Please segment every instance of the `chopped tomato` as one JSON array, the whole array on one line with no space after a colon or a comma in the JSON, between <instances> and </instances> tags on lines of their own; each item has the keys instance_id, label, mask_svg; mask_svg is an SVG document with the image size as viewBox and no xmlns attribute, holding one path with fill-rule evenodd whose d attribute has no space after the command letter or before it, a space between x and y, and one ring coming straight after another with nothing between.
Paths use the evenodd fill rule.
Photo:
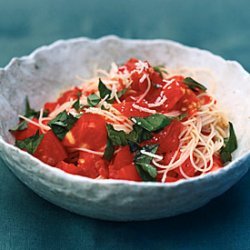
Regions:
<instances>
[{"instance_id":1,"label":"chopped tomato","mask_svg":"<svg viewBox=\"0 0 250 250\"><path fill-rule=\"evenodd\" d=\"M23 130L17 131L11 131L11 132L14 136L16 140L23 140L34 135L35 135L36 131L40 128L39 127L33 124L28 122L27 124L27 128ZM37 122L39 121L35 118L33 118L32 121Z\"/></svg>"},{"instance_id":2,"label":"chopped tomato","mask_svg":"<svg viewBox=\"0 0 250 250\"><path fill-rule=\"evenodd\" d=\"M95 178L99 177L106 178L108 177L108 171L107 164L100 156L93 154L85 152L80 152L80 154L78 162L78 167L82 170L81 175L86 176L91 178Z\"/></svg>"},{"instance_id":3,"label":"chopped tomato","mask_svg":"<svg viewBox=\"0 0 250 250\"><path fill-rule=\"evenodd\" d=\"M134 104L143 107L147 108L147 105L144 103L136 104L133 102L128 102L124 101L120 103L113 104L113 107L117 109L120 113L129 118L132 117L146 117L150 115L149 113L142 111L134 107Z\"/></svg>"},{"instance_id":4,"label":"chopped tomato","mask_svg":"<svg viewBox=\"0 0 250 250\"><path fill-rule=\"evenodd\" d=\"M57 163L55 167L56 167L68 173L75 175L83 175L83 172L81 168L71 163L66 163L65 161L61 161Z\"/></svg>"},{"instance_id":5,"label":"chopped tomato","mask_svg":"<svg viewBox=\"0 0 250 250\"><path fill-rule=\"evenodd\" d=\"M70 101L70 99L74 99L73 100L78 98L80 93L81 93L81 89L80 89L76 87L63 93L61 97L58 98L57 103L61 105L62 104L66 102Z\"/></svg>"},{"instance_id":6,"label":"chopped tomato","mask_svg":"<svg viewBox=\"0 0 250 250\"><path fill-rule=\"evenodd\" d=\"M95 114L86 113L81 116L81 117L75 124L71 130L67 133L62 142L64 146L69 147L82 147L87 148L93 150L100 150L105 147L107 140L107 135L106 124L105 120L102 116Z\"/></svg>"},{"instance_id":7,"label":"chopped tomato","mask_svg":"<svg viewBox=\"0 0 250 250\"><path fill-rule=\"evenodd\" d=\"M127 180L136 181L140 181L142 180L138 173L134 164L130 164L128 165L121 167L123 168L117 169L113 166L115 165L110 165L109 168L109 178L112 179L118 179Z\"/></svg>"},{"instance_id":8,"label":"chopped tomato","mask_svg":"<svg viewBox=\"0 0 250 250\"><path fill-rule=\"evenodd\" d=\"M159 144L158 152L161 153L170 153L174 152L178 149L179 145L179 136L184 127L181 122L177 120L173 120L170 124L171 125L166 126L163 130L158 133L156 133L150 141L150 143L155 144Z\"/></svg>"},{"instance_id":9,"label":"chopped tomato","mask_svg":"<svg viewBox=\"0 0 250 250\"><path fill-rule=\"evenodd\" d=\"M165 108L167 112L168 111L173 110L178 101L185 95L185 92L187 88L186 85L185 85L180 81L179 80L180 77L176 77L174 82L173 82L168 86L164 88L163 86L163 88L164 94L167 99Z\"/></svg>"},{"instance_id":10,"label":"chopped tomato","mask_svg":"<svg viewBox=\"0 0 250 250\"><path fill-rule=\"evenodd\" d=\"M47 102L46 104L45 102L44 109L45 110L47 110L50 114L53 110L54 111L58 104L57 102Z\"/></svg>"},{"instance_id":11,"label":"chopped tomato","mask_svg":"<svg viewBox=\"0 0 250 250\"><path fill-rule=\"evenodd\" d=\"M113 163L114 167L114 168L118 169L126 165L128 165L132 163L133 161L133 155L130 151L130 150L129 146L125 146L123 147L119 150L115 156Z\"/></svg>"},{"instance_id":12,"label":"chopped tomato","mask_svg":"<svg viewBox=\"0 0 250 250\"><path fill-rule=\"evenodd\" d=\"M141 177L139 175L133 162L133 155L130 151L129 146L125 146L120 149L120 150L116 155L114 160L112 164L109 165L109 178L114 179L121 179L128 180L141 181Z\"/></svg>"},{"instance_id":13,"label":"chopped tomato","mask_svg":"<svg viewBox=\"0 0 250 250\"><path fill-rule=\"evenodd\" d=\"M50 165L54 166L59 162L67 158L67 154L61 143L57 137L54 134L52 130L49 130L44 136L41 142L37 148L33 155L37 158L46 163Z\"/></svg>"},{"instance_id":14,"label":"chopped tomato","mask_svg":"<svg viewBox=\"0 0 250 250\"><path fill-rule=\"evenodd\" d=\"M192 115L193 114L197 111L200 106L200 102L196 95L192 90L188 89L186 89L185 94L178 102L176 105L176 110L181 110L179 111L184 112L188 114L188 115Z\"/></svg>"},{"instance_id":15,"label":"chopped tomato","mask_svg":"<svg viewBox=\"0 0 250 250\"><path fill-rule=\"evenodd\" d=\"M189 158L181 165L181 168L185 175L189 176L187 177L191 177L195 176L196 170L193 166ZM180 169L178 167L177 172L181 178L185 178L183 174L182 174Z\"/></svg>"},{"instance_id":16,"label":"chopped tomato","mask_svg":"<svg viewBox=\"0 0 250 250\"><path fill-rule=\"evenodd\" d=\"M215 171L223 167L223 164L221 159L219 155L214 155L213 158L213 162L214 160L213 165L213 166L211 170L210 169L211 173L213 171Z\"/></svg>"},{"instance_id":17,"label":"chopped tomato","mask_svg":"<svg viewBox=\"0 0 250 250\"><path fill-rule=\"evenodd\" d=\"M174 182L180 179L180 177L176 171L175 168L174 170L170 170L167 174L165 181L166 182ZM158 173L157 176L156 180L160 182L162 181L163 173Z\"/></svg>"}]
</instances>

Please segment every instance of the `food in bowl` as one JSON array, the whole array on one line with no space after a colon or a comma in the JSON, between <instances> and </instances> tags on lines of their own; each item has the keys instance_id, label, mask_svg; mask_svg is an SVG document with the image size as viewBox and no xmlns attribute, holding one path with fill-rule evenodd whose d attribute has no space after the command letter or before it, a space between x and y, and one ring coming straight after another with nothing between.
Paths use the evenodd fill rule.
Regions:
<instances>
[{"instance_id":1,"label":"food in bowl","mask_svg":"<svg viewBox=\"0 0 250 250\"><path fill-rule=\"evenodd\" d=\"M47 102L40 111L36 111L31 108L27 98L26 103L26 111L25 115L19 115L20 121L17 127L10 130L16 140L15 145L44 162L71 174L84 176L97 179L118 179L134 181L144 181L175 182L182 179L187 179L203 175L221 168L232 159L231 153L237 149L237 141L233 126L224 113L218 106L214 97L209 94L206 87L191 77L178 74L164 66L151 66L149 62L132 58L123 65L112 64L110 71L98 70L99 75L91 79L84 80L82 85L73 88L61 94L55 102Z\"/></svg>"}]
</instances>

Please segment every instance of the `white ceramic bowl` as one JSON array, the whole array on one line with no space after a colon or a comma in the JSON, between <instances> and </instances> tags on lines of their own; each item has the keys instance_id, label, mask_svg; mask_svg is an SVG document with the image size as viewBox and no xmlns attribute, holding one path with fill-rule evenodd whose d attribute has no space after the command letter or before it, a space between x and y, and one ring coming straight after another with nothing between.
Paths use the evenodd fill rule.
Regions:
<instances>
[{"instance_id":1,"label":"white ceramic bowl","mask_svg":"<svg viewBox=\"0 0 250 250\"><path fill-rule=\"evenodd\" d=\"M238 63L225 60L206 51L187 47L175 42L163 40L126 40L112 36L108 36L97 40L82 38L65 41L59 41L51 45L40 48L27 57L13 59L7 67L0 70L0 156L14 174L24 183L39 195L49 201L59 206L79 214L102 219L122 221L133 220L148 220L176 215L196 209L227 190L234 184L247 172L250 162L250 105L248 97L250 90L250 76ZM26 94L35 108L41 107L44 102L55 99L59 92L70 86L78 83L75 76L80 75L86 78L90 77L95 67L107 68L113 61L119 63L124 62L131 57L149 60L152 65L165 64L171 67L201 67L209 69L214 73L219 83L216 89L216 96L220 103L229 110L229 116L235 127L238 138L239 147L235 154L232 162L219 171L189 180L185 180L170 184L154 183L140 183L116 180L95 180L83 177L70 175L43 163L26 153L13 146L13 139L7 130L18 122L17 115L24 112L24 101Z\"/></svg>"}]
</instances>

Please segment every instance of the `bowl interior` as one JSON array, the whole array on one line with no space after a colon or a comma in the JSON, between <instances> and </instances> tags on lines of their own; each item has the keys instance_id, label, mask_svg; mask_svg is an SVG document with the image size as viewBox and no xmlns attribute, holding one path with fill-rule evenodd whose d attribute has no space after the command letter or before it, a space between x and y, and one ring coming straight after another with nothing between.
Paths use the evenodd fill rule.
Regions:
<instances>
[{"instance_id":1,"label":"bowl interior","mask_svg":"<svg viewBox=\"0 0 250 250\"><path fill-rule=\"evenodd\" d=\"M77 76L87 79L93 75L96 68L101 68L108 69L112 62L122 63L132 57L137 57L143 60L147 60L153 65L157 65L164 64L171 68L189 67L197 70L202 69L203 73L199 75L199 80L207 86L213 88L215 96L222 107L228 114L229 118L234 124L239 143L239 147L234 157L238 158L250 150L250 108L248 96L250 92L250 79L249 75L238 63L225 60L206 51L187 47L170 41L154 40L150 41L134 40L125 40L111 36L97 40L93 40L81 38L68 41L60 41L47 47L43 47L29 56L18 59L13 59L11 63L4 69L0 71L0 105L2 112L0 112L0 133L3 139L9 143L13 143L13 139L7 130L16 124L18 120L17 114L23 114L24 108L24 100L27 95L33 107L39 109L45 102L54 100L60 92L72 86L81 84ZM214 87L212 80L207 76L212 73L217 83ZM204 68L209 73L204 75Z\"/></svg>"}]
</instances>

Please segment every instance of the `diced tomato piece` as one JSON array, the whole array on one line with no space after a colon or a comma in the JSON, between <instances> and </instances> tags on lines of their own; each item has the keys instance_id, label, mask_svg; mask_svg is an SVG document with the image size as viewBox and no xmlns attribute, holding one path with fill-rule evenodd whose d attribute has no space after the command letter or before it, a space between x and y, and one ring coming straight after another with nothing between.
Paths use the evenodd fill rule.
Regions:
<instances>
[{"instance_id":1,"label":"diced tomato piece","mask_svg":"<svg viewBox=\"0 0 250 250\"><path fill-rule=\"evenodd\" d=\"M82 147L87 148L93 150L100 150L105 147L107 140L107 133L105 120L102 116L95 114L86 113L81 116L81 117L75 124L71 130L67 133L62 142L64 146L69 147Z\"/></svg>"},{"instance_id":2,"label":"diced tomato piece","mask_svg":"<svg viewBox=\"0 0 250 250\"><path fill-rule=\"evenodd\" d=\"M213 158L213 162L214 160L213 165L213 166L211 170L210 169L211 173L213 171L215 171L223 167L223 164L221 159L219 155L214 155Z\"/></svg>"},{"instance_id":3,"label":"diced tomato piece","mask_svg":"<svg viewBox=\"0 0 250 250\"><path fill-rule=\"evenodd\" d=\"M170 182L174 182L180 179L180 177L178 173L177 173L175 169L174 170L170 170L167 174L167 176L165 180L165 183ZM162 181L163 173L158 173L157 176L156 180L160 182Z\"/></svg>"},{"instance_id":4,"label":"diced tomato piece","mask_svg":"<svg viewBox=\"0 0 250 250\"><path fill-rule=\"evenodd\" d=\"M133 157L134 157L132 153L131 154L129 146L125 146L123 147L119 150L115 156L113 163L114 167L114 168L118 169L124 166L131 164L133 161Z\"/></svg>"},{"instance_id":5,"label":"diced tomato piece","mask_svg":"<svg viewBox=\"0 0 250 250\"><path fill-rule=\"evenodd\" d=\"M178 101L185 95L185 92L187 88L181 81L177 80L180 77L176 77L174 82L173 82L167 87L163 90L164 92L165 97L167 98L166 105L166 111L168 111L173 110Z\"/></svg>"},{"instance_id":6,"label":"diced tomato piece","mask_svg":"<svg viewBox=\"0 0 250 250\"><path fill-rule=\"evenodd\" d=\"M47 102L46 104L45 102L44 108L45 112L46 110L50 113L55 110L55 109L58 104L57 102Z\"/></svg>"},{"instance_id":7,"label":"diced tomato piece","mask_svg":"<svg viewBox=\"0 0 250 250\"><path fill-rule=\"evenodd\" d=\"M61 161L57 163L55 167L56 167L68 173L75 175L82 175L82 171L83 172L81 168L71 163L66 163L65 161Z\"/></svg>"},{"instance_id":8,"label":"diced tomato piece","mask_svg":"<svg viewBox=\"0 0 250 250\"><path fill-rule=\"evenodd\" d=\"M61 97L58 98L57 103L61 105L62 104L66 102L70 101L70 99L74 99L73 100L78 98L79 94L80 92L81 94L81 89L80 89L76 87L63 93Z\"/></svg>"},{"instance_id":9,"label":"diced tomato piece","mask_svg":"<svg viewBox=\"0 0 250 250\"><path fill-rule=\"evenodd\" d=\"M59 162L67 158L67 154L61 143L57 137L54 134L52 130L49 130L44 136L41 142L37 148L37 149L33 155L37 158L46 163L52 166L54 166Z\"/></svg>"},{"instance_id":10,"label":"diced tomato piece","mask_svg":"<svg viewBox=\"0 0 250 250\"><path fill-rule=\"evenodd\" d=\"M120 149L120 150L116 155L114 160L112 164L109 165L109 178L114 179L132 180L135 181L141 181L141 177L139 175L133 162L133 155L130 151L129 146L125 146Z\"/></svg>"},{"instance_id":11,"label":"diced tomato piece","mask_svg":"<svg viewBox=\"0 0 250 250\"><path fill-rule=\"evenodd\" d=\"M27 127L26 129L18 131L11 131L11 132L17 141L18 140L23 140L34 135L35 135L35 134L39 128L39 127L33 124L28 122ZM32 121L37 122L39 121L35 118L33 118Z\"/></svg>"},{"instance_id":12,"label":"diced tomato piece","mask_svg":"<svg viewBox=\"0 0 250 250\"><path fill-rule=\"evenodd\" d=\"M139 110L133 107L134 102L128 102L124 101L120 103L113 104L113 107L117 109L120 113L129 118L132 117L146 117L150 115L149 113L142 111ZM144 103L140 103L139 106L143 107L148 108L146 104Z\"/></svg>"},{"instance_id":13,"label":"diced tomato piece","mask_svg":"<svg viewBox=\"0 0 250 250\"><path fill-rule=\"evenodd\" d=\"M113 166L115 165L110 165L109 168L109 178L112 179L130 180L133 181L140 181L142 180L138 173L134 164L130 164L128 165L121 167L123 168L117 169Z\"/></svg>"},{"instance_id":14,"label":"diced tomato piece","mask_svg":"<svg viewBox=\"0 0 250 250\"><path fill-rule=\"evenodd\" d=\"M166 126L163 130L158 133L156 133L150 141L153 144L159 144L158 152L161 153L171 153L176 151L177 149L178 151L179 143L179 136L184 127L181 122L177 120L173 120L170 124L171 125Z\"/></svg>"},{"instance_id":15,"label":"diced tomato piece","mask_svg":"<svg viewBox=\"0 0 250 250\"><path fill-rule=\"evenodd\" d=\"M108 171L107 164L100 156L93 154L85 152L80 152L80 154L78 162L78 167L82 170L81 175L86 176L92 178L96 178L100 176L103 178L107 178L108 176Z\"/></svg>"},{"instance_id":16,"label":"diced tomato piece","mask_svg":"<svg viewBox=\"0 0 250 250\"><path fill-rule=\"evenodd\" d=\"M163 84L163 80L159 73L153 70L153 68L150 68L150 73L149 77L153 84Z\"/></svg>"},{"instance_id":17,"label":"diced tomato piece","mask_svg":"<svg viewBox=\"0 0 250 250\"><path fill-rule=\"evenodd\" d=\"M120 68L126 67L126 69L130 72L136 68L136 62L137 64L139 60L136 58L132 58L130 59L124 64L125 65Z\"/></svg>"},{"instance_id":18,"label":"diced tomato piece","mask_svg":"<svg viewBox=\"0 0 250 250\"><path fill-rule=\"evenodd\" d=\"M188 114L188 115L192 115L193 114L197 111L200 106L200 102L196 95L192 90L188 89L186 89L185 94L176 104L176 110L181 110L179 111L184 112Z\"/></svg>"},{"instance_id":19,"label":"diced tomato piece","mask_svg":"<svg viewBox=\"0 0 250 250\"><path fill-rule=\"evenodd\" d=\"M192 177L195 176L196 170L193 166L189 158L181 165L182 170L186 176L187 175L188 177ZM179 175L180 176L182 177L180 178L185 178L183 174L181 172L179 168L176 170Z\"/></svg>"}]
</instances>

